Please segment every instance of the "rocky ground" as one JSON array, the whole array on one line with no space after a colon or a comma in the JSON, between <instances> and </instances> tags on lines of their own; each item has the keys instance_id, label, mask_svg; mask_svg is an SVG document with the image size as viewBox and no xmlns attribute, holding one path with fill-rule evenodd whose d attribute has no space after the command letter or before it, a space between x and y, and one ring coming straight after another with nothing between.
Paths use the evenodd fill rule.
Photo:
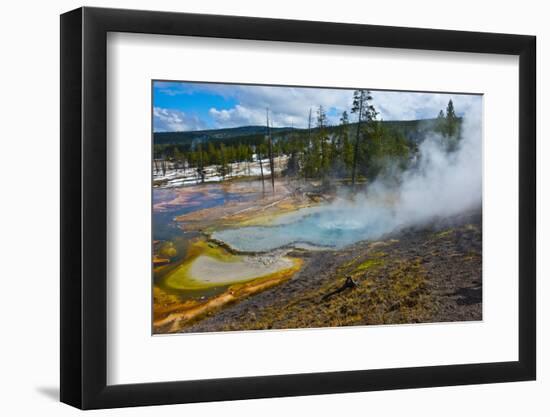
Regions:
<instances>
[{"instance_id":1,"label":"rocky ground","mask_svg":"<svg viewBox=\"0 0 550 417\"><path fill-rule=\"evenodd\" d=\"M405 229L387 236L376 242L361 242L339 251L296 251L290 254L304 259L304 267L289 280L282 284L240 301L219 311L213 311L203 319L183 329L182 332L200 332L238 330L304 328L335 326L465 321L482 320L482 226L481 209L451 218L435 220L426 225ZM354 285L344 285L348 277Z\"/></svg>"}]
</instances>

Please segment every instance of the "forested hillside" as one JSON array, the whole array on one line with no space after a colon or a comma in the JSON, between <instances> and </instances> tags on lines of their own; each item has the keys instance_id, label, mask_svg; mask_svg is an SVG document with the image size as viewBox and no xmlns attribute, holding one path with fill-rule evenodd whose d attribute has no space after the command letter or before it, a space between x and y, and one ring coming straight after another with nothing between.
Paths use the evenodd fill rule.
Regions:
<instances>
[{"instance_id":1,"label":"forested hillside","mask_svg":"<svg viewBox=\"0 0 550 417\"><path fill-rule=\"evenodd\" d=\"M341 115L339 125L329 125L325 109L321 106L314 110L309 109L308 128L272 127L269 121L269 110L266 111L266 125L186 132L154 132L154 148L155 170L165 172L167 163L175 170L196 170L199 177L203 176L205 167L215 166L218 174L223 178L230 174L234 163L249 163L267 158L272 169L274 160L284 157L286 164L283 174L287 176L326 181L330 179L339 179L353 184L374 178L384 173L392 175L406 168L416 160L419 144L431 135L436 135L449 152L454 150L459 140L462 119L456 115L453 102L449 101L446 111L441 110L437 118L405 121L378 121L378 113L372 102L372 96L368 90L355 90L351 115L345 110ZM263 178L264 167L260 166Z\"/></svg>"}]
</instances>

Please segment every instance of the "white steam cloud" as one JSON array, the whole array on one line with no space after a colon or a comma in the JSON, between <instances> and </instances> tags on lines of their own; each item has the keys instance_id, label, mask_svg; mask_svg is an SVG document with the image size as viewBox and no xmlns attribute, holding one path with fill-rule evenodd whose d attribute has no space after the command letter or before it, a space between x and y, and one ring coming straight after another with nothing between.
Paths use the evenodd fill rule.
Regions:
<instances>
[{"instance_id":1,"label":"white steam cloud","mask_svg":"<svg viewBox=\"0 0 550 417\"><path fill-rule=\"evenodd\" d=\"M396 201L391 210L390 218L379 220L387 224L388 231L396 227L424 222L437 217L449 217L480 206L482 198L482 170L481 119L471 113L464 117L461 132L461 138L458 144L458 149L454 152L447 152L444 145L444 138L438 135L431 135L422 142L419 149L419 165L403 173L400 186L397 191ZM381 183L375 183L369 192L357 203L367 208L371 205L371 201L387 197L396 190L389 190Z\"/></svg>"}]
</instances>

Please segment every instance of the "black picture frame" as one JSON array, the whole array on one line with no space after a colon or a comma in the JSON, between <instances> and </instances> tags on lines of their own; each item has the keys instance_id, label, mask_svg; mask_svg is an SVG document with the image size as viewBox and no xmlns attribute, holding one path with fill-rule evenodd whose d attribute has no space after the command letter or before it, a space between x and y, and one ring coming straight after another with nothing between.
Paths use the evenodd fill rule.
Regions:
<instances>
[{"instance_id":1,"label":"black picture frame","mask_svg":"<svg viewBox=\"0 0 550 417\"><path fill-rule=\"evenodd\" d=\"M82 409L89 409L321 394L534 380L536 376L536 61L536 38L532 36L287 20L83 7L61 16L61 369L61 401ZM107 386L107 275L106 271L107 245L107 99L106 49L108 32L120 32L311 43L514 55L519 56L519 272L519 361L404 368L248 377Z\"/></svg>"}]
</instances>

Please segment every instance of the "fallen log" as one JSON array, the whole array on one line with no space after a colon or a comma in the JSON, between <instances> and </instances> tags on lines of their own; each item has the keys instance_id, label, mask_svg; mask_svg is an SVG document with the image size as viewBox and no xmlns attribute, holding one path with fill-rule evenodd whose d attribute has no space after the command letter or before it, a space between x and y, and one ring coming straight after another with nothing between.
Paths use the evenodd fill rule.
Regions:
<instances>
[{"instance_id":1,"label":"fallen log","mask_svg":"<svg viewBox=\"0 0 550 417\"><path fill-rule=\"evenodd\" d=\"M344 284L340 287L335 290L330 292L322 297L322 301L326 301L327 300L331 297L340 293L347 289L353 289L357 287L358 283L350 276L346 276L346 280Z\"/></svg>"}]
</instances>

